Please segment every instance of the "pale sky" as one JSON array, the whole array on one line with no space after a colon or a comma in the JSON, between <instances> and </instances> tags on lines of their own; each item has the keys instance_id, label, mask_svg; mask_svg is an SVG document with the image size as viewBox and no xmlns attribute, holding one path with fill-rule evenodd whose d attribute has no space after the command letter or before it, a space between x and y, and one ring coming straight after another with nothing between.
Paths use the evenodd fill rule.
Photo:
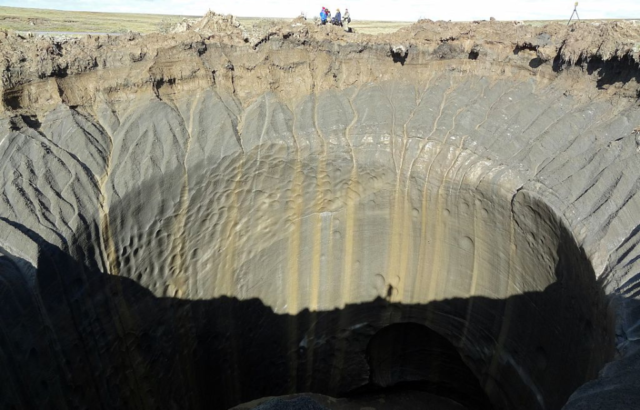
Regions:
<instances>
[{"instance_id":1,"label":"pale sky","mask_svg":"<svg viewBox=\"0 0 640 410\"><path fill-rule=\"evenodd\" d=\"M0 5L5 6L112 12L129 12L188 15L201 15L210 9L219 13L230 13L238 16L285 17L294 18L303 10L309 18L318 14L322 6L328 7L335 13L335 8L348 8L353 19L371 20L414 21L420 18L429 18L433 20L473 20L495 18L499 20L525 20L568 19L573 10L574 0L556 0L389 0L385 1L377 0L54 0L0 0ZM640 18L640 0L583 0L578 7L578 14L584 19L625 18Z\"/></svg>"}]
</instances>

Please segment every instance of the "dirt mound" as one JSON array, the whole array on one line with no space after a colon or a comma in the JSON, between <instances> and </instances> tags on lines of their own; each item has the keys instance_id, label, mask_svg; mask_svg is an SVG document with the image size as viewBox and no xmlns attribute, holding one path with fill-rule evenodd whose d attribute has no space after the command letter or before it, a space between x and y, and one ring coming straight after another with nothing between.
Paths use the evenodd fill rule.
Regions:
<instances>
[{"instance_id":1,"label":"dirt mound","mask_svg":"<svg viewBox=\"0 0 640 410\"><path fill-rule=\"evenodd\" d=\"M241 25L233 15L225 15L217 14L213 11L209 11L198 21L189 28L196 32L201 33L204 35L208 35L225 34L230 35L233 33L241 33L242 29Z\"/></svg>"}]
</instances>

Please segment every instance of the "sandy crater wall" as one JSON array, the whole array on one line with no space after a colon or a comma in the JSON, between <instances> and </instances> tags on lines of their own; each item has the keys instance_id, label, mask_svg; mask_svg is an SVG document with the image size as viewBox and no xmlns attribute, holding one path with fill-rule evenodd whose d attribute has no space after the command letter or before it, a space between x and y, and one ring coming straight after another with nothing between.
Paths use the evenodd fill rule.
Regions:
<instances>
[{"instance_id":1,"label":"sandy crater wall","mask_svg":"<svg viewBox=\"0 0 640 410\"><path fill-rule=\"evenodd\" d=\"M602 378L576 392L567 409L599 403L587 398L595 391L603 402L616 403L635 389L633 380L607 388L628 351L634 332L637 192L637 137L633 132L640 118L634 92L635 64L617 65L623 56L596 56L588 69L557 65L583 57L571 54L571 36L555 57L548 54L555 43L517 45L465 40L454 26L454 38L410 45L401 62L388 44L349 43L330 31L334 45L310 35L275 32L253 48L192 33L164 40L128 61L126 51L138 43L109 45L104 68L68 66L64 75L54 70L38 80L16 73L5 87L1 145L3 190L0 205L3 293L9 296L2 308L3 335L0 343L5 406L28 407L54 402L58 408L101 402L108 408L151 408L162 403L191 408L224 408L262 396L307 391L336 395L366 385L370 370L364 355L369 338L387 325L407 321L426 325L453 342L496 408L557 409L614 356L613 325L617 323L619 359ZM52 54L53 67L65 60ZM428 24L415 33L433 30Z\"/></svg>"}]
</instances>

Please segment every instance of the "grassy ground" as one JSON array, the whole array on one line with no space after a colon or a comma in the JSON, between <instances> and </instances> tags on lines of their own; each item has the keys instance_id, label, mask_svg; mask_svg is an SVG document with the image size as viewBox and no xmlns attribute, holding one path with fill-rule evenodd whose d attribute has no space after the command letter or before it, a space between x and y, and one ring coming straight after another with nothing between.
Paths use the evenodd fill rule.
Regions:
<instances>
[{"instance_id":1,"label":"grassy ground","mask_svg":"<svg viewBox=\"0 0 640 410\"><path fill-rule=\"evenodd\" d=\"M0 7L0 28L21 31L48 32L87 32L110 33L121 33L129 30L144 33L159 31L163 27L180 21L186 16L175 16L144 14L106 13L84 12L73 12L53 10L4 7Z\"/></svg>"},{"instance_id":2,"label":"grassy ground","mask_svg":"<svg viewBox=\"0 0 640 410\"><path fill-rule=\"evenodd\" d=\"M350 25L357 33L372 34L384 34L394 32L401 28L409 25L415 22L397 22L375 21L359 21L355 20Z\"/></svg>"}]
</instances>

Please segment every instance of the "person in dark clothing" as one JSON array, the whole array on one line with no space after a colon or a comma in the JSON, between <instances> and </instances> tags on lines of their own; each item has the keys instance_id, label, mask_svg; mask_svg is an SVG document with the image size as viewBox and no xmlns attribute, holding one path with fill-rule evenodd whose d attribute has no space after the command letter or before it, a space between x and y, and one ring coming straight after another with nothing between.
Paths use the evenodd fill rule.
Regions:
<instances>
[{"instance_id":1,"label":"person in dark clothing","mask_svg":"<svg viewBox=\"0 0 640 410\"><path fill-rule=\"evenodd\" d=\"M342 18L341 13L339 9L337 9L336 14L332 21L334 25L341 26L342 26Z\"/></svg>"}]
</instances>

